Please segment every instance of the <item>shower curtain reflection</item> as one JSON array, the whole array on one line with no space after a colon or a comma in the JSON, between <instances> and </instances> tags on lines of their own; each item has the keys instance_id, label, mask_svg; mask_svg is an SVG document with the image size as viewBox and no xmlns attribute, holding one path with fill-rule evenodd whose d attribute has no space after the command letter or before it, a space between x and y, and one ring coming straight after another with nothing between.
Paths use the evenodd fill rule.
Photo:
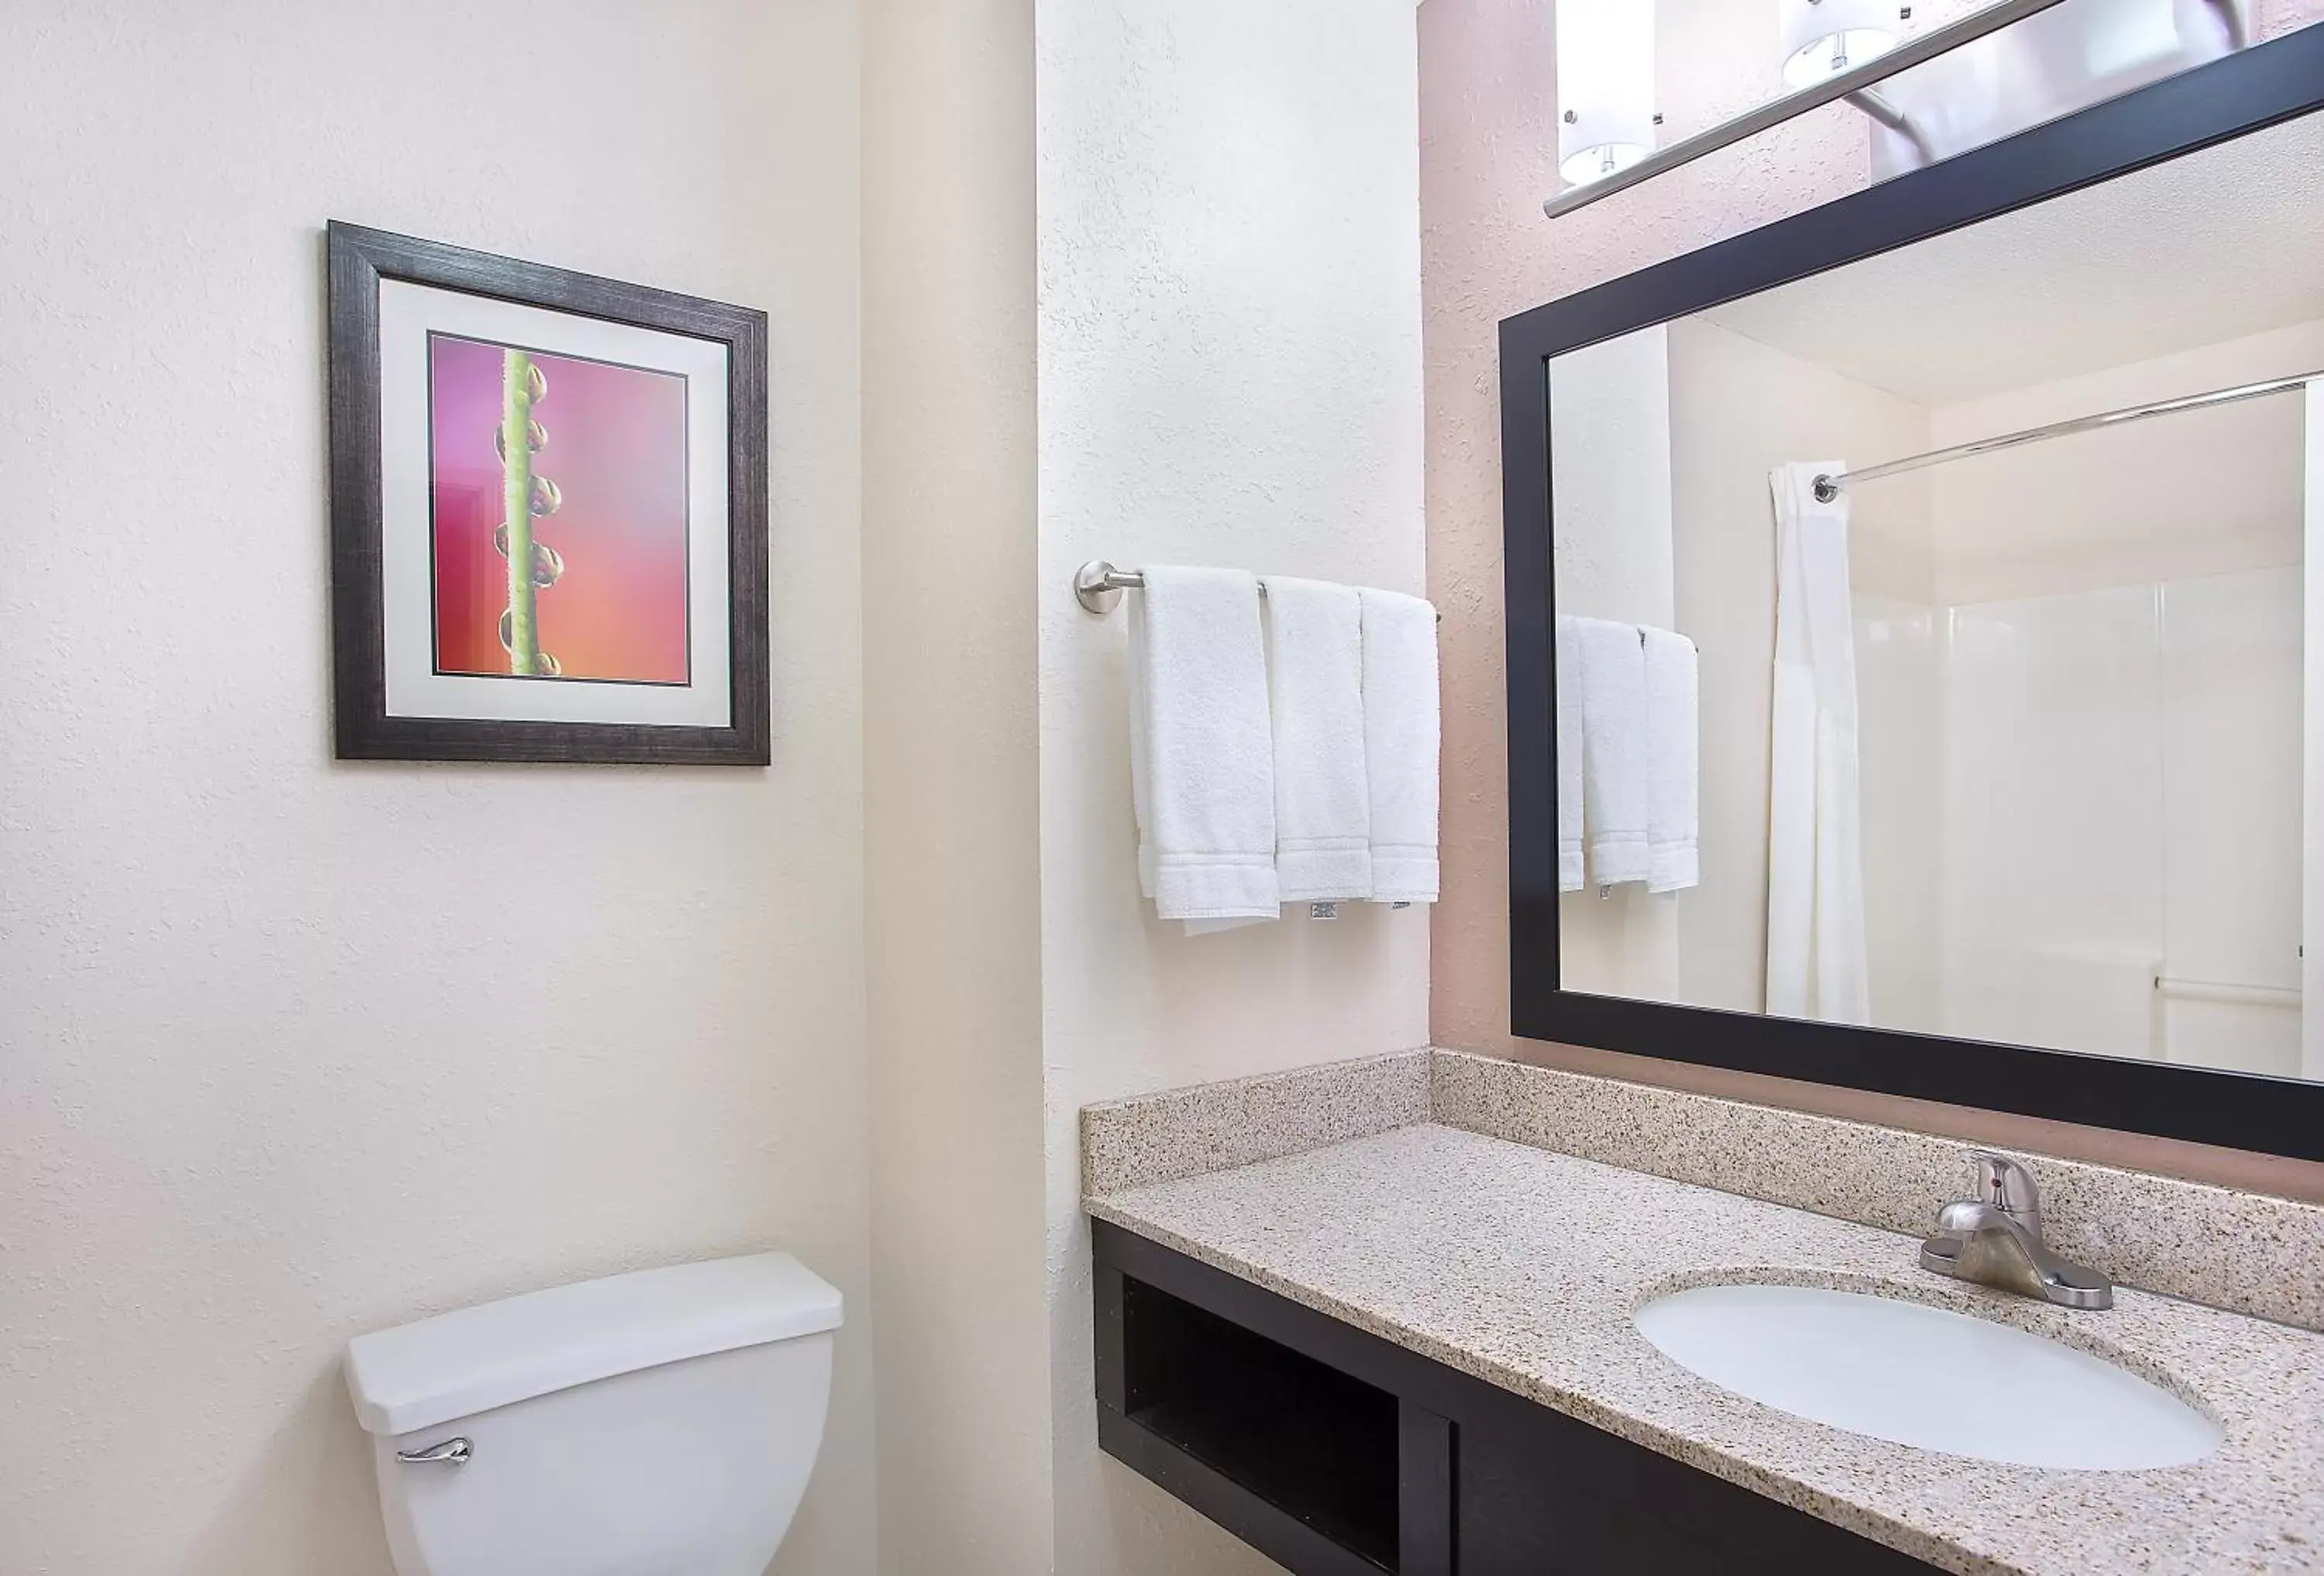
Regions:
<instances>
[{"instance_id":1,"label":"shower curtain reflection","mask_svg":"<svg viewBox=\"0 0 2324 1576\"><path fill-rule=\"evenodd\" d=\"M1771 737L1766 1009L1770 1014L1855 1024L1870 1022L1859 827L1858 705L1849 558L1849 502L1844 493L1826 502L1816 497L1815 478L1845 467L1828 462L1782 465L1770 475L1777 523L1776 628Z\"/></svg>"}]
</instances>

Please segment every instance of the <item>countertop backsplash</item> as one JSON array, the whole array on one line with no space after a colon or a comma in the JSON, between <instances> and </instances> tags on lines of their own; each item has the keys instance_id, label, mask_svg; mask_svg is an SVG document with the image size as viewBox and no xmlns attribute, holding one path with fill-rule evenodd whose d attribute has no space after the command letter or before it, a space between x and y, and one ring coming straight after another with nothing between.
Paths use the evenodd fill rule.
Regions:
<instances>
[{"instance_id":1,"label":"countertop backsplash","mask_svg":"<svg viewBox=\"0 0 2324 1576\"><path fill-rule=\"evenodd\" d=\"M1093 1197L1311 1149L1426 1121L1903 1233L1925 1232L1940 1205L1964 1194L1973 1143L1464 1053L1423 1048L1125 1099L1084 1109L1082 1119L1084 1194ZM2016 1150L2037 1175L2051 1246L2125 1285L2304 1328L2324 1328L2324 1205Z\"/></svg>"}]
</instances>

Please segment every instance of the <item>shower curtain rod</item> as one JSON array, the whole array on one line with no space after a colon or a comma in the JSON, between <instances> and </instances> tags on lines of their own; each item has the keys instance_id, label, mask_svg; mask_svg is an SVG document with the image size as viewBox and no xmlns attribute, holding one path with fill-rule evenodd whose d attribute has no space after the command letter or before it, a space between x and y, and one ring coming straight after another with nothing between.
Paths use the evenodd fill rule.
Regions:
<instances>
[{"instance_id":1,"label":"shower curtain rod","mask_svg":"<svg viewBox=\"0 0 2324 1576\"><path fill-rule=\"evenodd\" d=\"M2305 373L2124 408L1960 444L1877 465L1838 473L1818 475L1812 487L1818 502L1832 502L1840 489L1963 457L2002 450L2051 438L2126 424L2155 417L2222 405L2291 392L2324 377L2324 368Z\"/></svg>"}]
</instances>

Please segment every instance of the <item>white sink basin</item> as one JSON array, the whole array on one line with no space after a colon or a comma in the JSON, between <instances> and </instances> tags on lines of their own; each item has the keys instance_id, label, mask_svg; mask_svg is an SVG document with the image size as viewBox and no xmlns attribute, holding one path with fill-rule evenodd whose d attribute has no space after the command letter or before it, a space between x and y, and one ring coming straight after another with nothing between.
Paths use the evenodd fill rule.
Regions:
<instances>
[{"instance_id":1,"label":"white sink basin","mask_svg":"<svg viewBox=\"0 0 2324 1576\"><path fill-rule=\"evenodd\" d=\"M1996 1462L2052 1468L2116 1470L2183 1465L2209 1456L2222 1438L2219 1426L2168 1392L2098 1358L2011 1327L1895 1299L1806 1287L1744 1285L1698 1287L1658 1298L1635 1315L1639 1332L1674 1361L1719 1386L1802 1418L1894 1442Z\"/></svg>"}]
</instances>

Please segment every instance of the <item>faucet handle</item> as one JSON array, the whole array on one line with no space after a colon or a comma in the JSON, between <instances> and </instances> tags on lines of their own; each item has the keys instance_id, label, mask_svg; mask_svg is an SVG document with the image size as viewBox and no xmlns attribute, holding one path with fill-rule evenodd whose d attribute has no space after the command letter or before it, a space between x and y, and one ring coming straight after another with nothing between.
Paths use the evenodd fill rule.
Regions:
<instances>
[{"instance_id":1,"label":"faucet handle","mask_svg":"<svg viewBox=\"0 0 2324 1576\"><path fill-rule=\"evenodd\" d=\"M2001 1154L1974 1149L1970 1154L1974 1193L1978 1201L1993 1205L2027 1227L2039 1231L2040 1204L2038 1190L2033 1175L2023 1165Z\"/></svg>"}]
</instances>

